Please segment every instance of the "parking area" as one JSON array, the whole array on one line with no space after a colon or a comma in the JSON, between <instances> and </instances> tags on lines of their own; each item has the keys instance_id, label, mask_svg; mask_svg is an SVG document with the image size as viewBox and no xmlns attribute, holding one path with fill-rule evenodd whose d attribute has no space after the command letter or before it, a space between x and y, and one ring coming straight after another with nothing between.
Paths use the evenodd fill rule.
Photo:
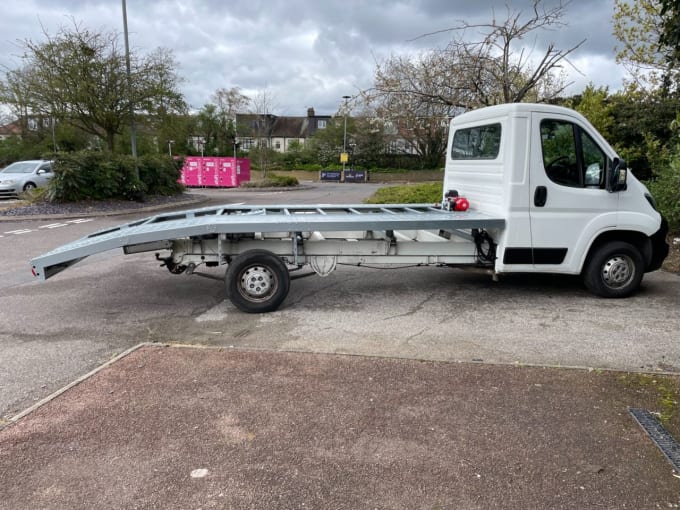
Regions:
<instances>
[{"instance_id":1,"label":"parking area","mask_svg":"<svg viewBox=\"0 0 680 510\"><path fill-rule=\"evenodd\" d=\"M144 344L0 432L0 508L199 508L679 508L680 481L662 455L627 413L630 406L659 412L680 393L680 317L680 276L663 271L646 275L640 293L626 300L605 300L590 296L577 278L517 275L495 282L487 275L435 267L381 269L343 266L326 278L312 277L293 281L290 293L278 311L260 316L241 313L224 299L223 267L212 271L217 280L168 273L149 253L127 256L116 251L91 257L45 283L31 281L26 260L50 246L128 220L124 218L67 220L59 227L46 219L8 223L2 233L8 259L0 273L0 425L12 423L18 413L134 346ZM298 200L316 203L331 202L330 187L322 186L300 192L300 197L224 193L219 196L229 203ZM678 438L677 415L667 425Z\"/></svg>"},{"instance_id":2,"label":"parking area","mask_svg":"<svg viewBox=\"0 0 680 510\"><path fill-rule=\"evenodd\" d=\"M654 407L657 393L643 380L614 372L452 363L319 354L146 345L130 353L0 432L1 508L347 508L464 508L468 509L583 508L677 508L680 504L680 479L673 477L670 465L627 413L628 406ZM664 384L678 384L677 378L664 378Z\"/></svg>"}]
</instances>

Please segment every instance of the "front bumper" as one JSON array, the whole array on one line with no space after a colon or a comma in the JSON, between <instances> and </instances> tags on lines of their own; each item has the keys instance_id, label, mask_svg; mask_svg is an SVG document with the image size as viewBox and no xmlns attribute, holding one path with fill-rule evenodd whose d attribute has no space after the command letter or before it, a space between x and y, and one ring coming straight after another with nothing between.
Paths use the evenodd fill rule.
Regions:
<instances>
[{"instance_id":1,"label":"front bumper","mask_svg":"<svg viewBox=\"0 0 680 510\"><path fill-rule=\"evenodd\" d=\"M4 187L0 188L0 197L16 197L19 195L19 191L17 188L13 187Z\"/></svg>"},{"instance_id":2,"label":"front bumper","mask_svg":"<svg viewBox=\"0 0 680 510\"><path fill-rule=\"evenodd\" d=\"M652 245L652 253L649 265L648 264L647 272L659 269L669 252L669 246L666 240L669 228L668 222L662 215L661 220L661 224L659 230L650 237Z\"/></svg>"}]
</instances>

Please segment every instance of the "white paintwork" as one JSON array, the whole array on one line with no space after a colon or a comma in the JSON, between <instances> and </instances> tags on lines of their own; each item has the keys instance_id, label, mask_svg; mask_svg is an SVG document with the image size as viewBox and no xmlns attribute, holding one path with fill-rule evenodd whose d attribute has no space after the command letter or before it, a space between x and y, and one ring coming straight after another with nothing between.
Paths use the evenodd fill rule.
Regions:
<instances>
[{"instance_id":1,"label":"white paintwork","mask_svg":"<svg viewBox=\"0 0 680 510\"><path fill-rule=\"evenodd\" d=\"M544 119L564 120L578 126L590 136L611 161L618 156L613 148L581 114L569 109L551 105L516 103L495 106L472 111L455 118L451 122L448 142L444 190L456 190L470 201L471 209L505 219L505 229L490 232L498 244L495 271L500 272L542 272L576 274L580 273L592 243L602 233L610 231L634 231L649 236L659 229L661 217L643 197L647 190L629 171L627 181L627 190L614 193L601 189L569 187L558 184L549 179L544 168L541 143L540 122ZM496 123L501 125L501 143L498 155L494 160L464 160L451 158L452 141L456 130ZM556 265L504 264L503 258L506 247L568 248L564 263ZM546 186L548 199L544 207L534 206L534 192L537 186Z\"/></svg>"}]
</instances>

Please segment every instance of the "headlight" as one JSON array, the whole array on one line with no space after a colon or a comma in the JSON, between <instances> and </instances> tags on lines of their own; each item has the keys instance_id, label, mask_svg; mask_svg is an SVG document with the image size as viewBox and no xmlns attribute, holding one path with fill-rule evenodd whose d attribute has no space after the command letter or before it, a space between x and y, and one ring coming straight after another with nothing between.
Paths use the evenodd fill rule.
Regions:
<instances>
[{"instance_id":1,"label":"headlight","mask_svg":"<svg viewBox=\"0 0 680 510\"><path fill-rule=\"evenodd\" d=\"M0 184L11 185L16 183L17 181L13 179L8 179L10 180L0 180Z\"/></svg>"}]
</instances>

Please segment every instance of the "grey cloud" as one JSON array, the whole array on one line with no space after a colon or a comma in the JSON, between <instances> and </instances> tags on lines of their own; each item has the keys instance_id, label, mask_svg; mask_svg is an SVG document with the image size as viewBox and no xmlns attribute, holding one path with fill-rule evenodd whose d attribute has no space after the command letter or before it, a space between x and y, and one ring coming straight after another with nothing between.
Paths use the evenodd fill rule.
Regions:
<instances>
[{"instance_id":1,"label":"grey cloud","mask_svg":"<svg viewBox=\"0 0 680 510\"><path fill-rule=\"evenodd\" d=\"M189 103L199 109L217 88L236 86L252 93L267 86L276 94L280 114L303 114L310 105L323 114L336 112L342 96L372 85L374 60L405 52L412 53L444 46L453 34L445 32L425 37L418 36L458 26L460 19L470 23L487 23L493 14L502 19L507 14L506 2L501 0L375 0L370 2L362 0L234 0L227 2L220 0L127 0L131 46L140 52L148 52L159 46L172 49L180 65L180 72L186 79L183 89ZM107 0L4 0L0 34L0 64L11 68L17 64L15 39L41 39L41 23L53 34L60 25L69 25L73 19L89 28L122 31L122 16L119 2ZM588 61L589 56L596 56L605 72L587 69L598 76L577 77L580 83L591 81L612 86L621 81L622 72L613 62L615 41L611 33L612 0L573 0L567 9L567 26L560 30L536 33L526 44L540 53L550 41L565 49L587 37L587 42L574 56L574 61ZM511 10L529 12L533 0L507 0ZM556 5L557 1L546 1L547 8Z\"/></svg>"}]
</instances>

